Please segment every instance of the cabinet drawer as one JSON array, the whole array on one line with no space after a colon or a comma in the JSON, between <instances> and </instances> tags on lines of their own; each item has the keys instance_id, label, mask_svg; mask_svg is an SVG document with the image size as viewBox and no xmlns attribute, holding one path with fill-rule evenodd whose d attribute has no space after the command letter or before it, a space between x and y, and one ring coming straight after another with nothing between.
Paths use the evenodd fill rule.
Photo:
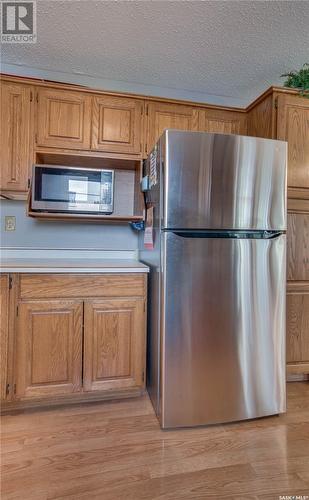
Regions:
<instances>
[{"instance_id":1,"label":"cabinet drawer","mask_svg":"<svg viewBox=\"0 0 309 500\"><path fill-rule=\"evenodd\" d=\"M74 275L52 274L23 274L20 280L20 295L21 299L31 299L71 297L69 298L79 297L83 298L90 297L121 297L144 296L146 276L143 274L110 274Z\"/></svg>"}]
</instances>

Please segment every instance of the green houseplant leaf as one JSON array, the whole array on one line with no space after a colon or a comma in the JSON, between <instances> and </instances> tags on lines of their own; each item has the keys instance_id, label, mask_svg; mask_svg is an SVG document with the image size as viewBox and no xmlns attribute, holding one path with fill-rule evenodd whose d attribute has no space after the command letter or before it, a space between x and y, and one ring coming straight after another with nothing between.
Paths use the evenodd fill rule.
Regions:
<instances>
[{"instance_id":1,"label":"green houseplant leaf","mask_svg":"<svg viewBox=\"0 0 309 500\"><path fill-rule=\"evenodd\" d=\"M298 90L301 96L309 98L309 63L305 63L299 71L292 71L288 73L282 74L281 77L285 77L286 79L284 83L284 87L294 88Z\"/></svg>"}]
</instances>

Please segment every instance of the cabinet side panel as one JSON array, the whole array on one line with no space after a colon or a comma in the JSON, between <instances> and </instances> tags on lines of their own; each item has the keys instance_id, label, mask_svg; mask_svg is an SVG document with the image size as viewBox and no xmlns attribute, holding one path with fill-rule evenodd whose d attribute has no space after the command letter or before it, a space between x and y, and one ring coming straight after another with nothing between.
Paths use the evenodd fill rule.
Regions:
<instances>
[{"instance_id":1,"label":"cabinet side panel","mask_svg":"<svg viewBox=\"0 0 309 500\"><path fill-rule=\"evenodd\" d=\"M9 296L9 275L1 275L0 278L0 349L1 371L0 375L1 377L0 383L1 399L2 400L6 398L7 370L8 362L8 318Z\"/></svg>"},{"instance_id":2,"label":"cabinet side panel","mask_svg":"<svg viewBox=\"0 0 309 500\"><path fill-rule=\"evenodd\" d=\"M248 112L247 124L248 130L248 135L251 136L265 138L273 138L273 128L272 124L273 112L273 99L272 95L269 95Z\"/></svg>"}]
</instances>

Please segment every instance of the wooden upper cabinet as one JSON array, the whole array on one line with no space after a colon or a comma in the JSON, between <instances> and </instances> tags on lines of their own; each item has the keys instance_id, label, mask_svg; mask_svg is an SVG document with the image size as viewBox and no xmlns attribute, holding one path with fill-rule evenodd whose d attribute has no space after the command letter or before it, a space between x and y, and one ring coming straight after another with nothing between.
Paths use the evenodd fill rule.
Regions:
<instances>
[{"instance_id":1,"label":"wooden upper cabinet","mask_svg":"<svg viewBox=\"0 0 309 500\"><path fill-rule=\"evenodd\" d=\"M90 150L91 109L91 96L83 92L41 88L37 89L37 146L43 146L69 149Z\"/></svg>"},{"instance_id":2,"label":"wooden upper cabinet","mask_svg":"<svg viewBox=\"0 0 309 500\"><path fill-rule=\"evenodd\" d=\"M103 299L85 302L84 331L84 391L123 389L133 387L142 387L144 383L145 325L144 299L140 298L121 298L117 299Z\"/></svg>"},{"instance_id":3,"label":"wooden upper cabinet","mask_svg":"<svg viewBox=\"0 0 309 500\"><path fill-rule=\"evenodd\" d=\"M274 109L275 111L273 95L271 94L266 97L259 102L251 109L246 113L247 121L247 132L248 136L274 139L274 129L273 125L274 121Z\"/></svg>"},{"instance_id":4,"label":"wooden upper cabinet","mask_svg":"<svg viewBox=\"0 0 309 500\"><path fill-rule=\"evenodd\" d=\"M198 112L198 130L212 133L231 134L236 134L245 135L247 132L246 119L246 115L245 113L221 110L207 109L200 109Z\"/></svg>"},{"instance_id":5,"label":"wooden upper cabinet","mask_svg":"<svg viewBox=\"0 0 309 500\"><path fill-rule=\"evenodd\" d=\"M27 191L28 187L28 181L32 160L33 130L33 90L31 86L15 83L1 81L1 169L1 189L20 192Z\"/></svg>"},{"instance_id":6,"label":"wooden upper cabinet","mask_svg":"<svg viewBox=\"0 0 309 500\"><path fill-rule=\"evenodd\" d=\"M15 373L16 377L16 398L20 399L50 397L80 391L82 383L82 337L83 305L81 301L71 300L51 300L47 301L34 301L19 303L18 327L16 345Z\"/></svg>"},{"instance_id":7,"label":"wooden upper cabinet","mask_svg":"<svg viewBox=\"0 0 309 500\"><path fill-rule=\"evenodd\" d=\"M130 98L124 98L109 96L95 96L93 102L92 135L91 148L94 150L118 153L135 154L140 154L142 150L142 118L144 105L143 101Z\"/></svg>"},{"instance_id":8,"label":"wooden upper cabinet","mask_svg":"<svg viewBox=\"0 0 309 500\"><path fill-rule=\"evenodd\" d=\"M288 141L288 186L294 188L308 189L308 193L305 198L309 198L309 100L298 96L278 95L278 102L277 125L277 138L283 140Z\"/></svg>"},{"instance_id":9,"label":"wooden upper cabinet","mask_svg":"<svg viewBox=\"0 0 309 500\"><path fill-rule=\"evenodd\" d=\"M2 400L7 397L6 388L8 381L7 372L8 374L8 325L9 315L8 317L9 309L9 275L3 274L0 277L0 358L1 362L0 365L1 369L0 374L0 399Z\"/></svg>"},{"instance_id":10,"label":"wooden upper cabinet","mask_svg":"<svg viewBox=\"0 0 309 500\"><path fill-rule=\"evenodd\" d=\"M163 102L149 102L147 105L148 114L147 125L147 129L146 152L149 153L165 129L169 128L181 130L197 130L198 124L198 110L195 108L190 106L178 104L171 104Z\"/></svg>"}]
</instances>

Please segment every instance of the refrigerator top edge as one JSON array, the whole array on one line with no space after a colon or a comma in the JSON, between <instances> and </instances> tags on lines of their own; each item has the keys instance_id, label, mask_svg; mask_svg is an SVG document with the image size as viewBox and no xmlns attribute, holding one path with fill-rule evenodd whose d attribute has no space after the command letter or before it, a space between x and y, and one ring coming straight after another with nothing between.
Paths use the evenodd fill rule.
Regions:
<instances>
[{"instance_id":1,"label":"refrigerator top edge","mask_svg":"<svg viewBox=\"0 0 309 500\"><path fill-rule=\"evenodd\" d=\"M286 231L287 161L287 143L283 141L237 135L219 134L203 132L189 132L170 129L166 129L151 154L160 157L156 163L160 165L160 216L162 229L172 229L265 230Z\"/></svg>"},{"instance_id":2,"label":"refrigerator top edge","mask_svg":"<svg viewBox=\"0 0 309 500\"><path fill-rule=\"evenodd\" d=\"M192 136L197 135L205 136L206 135L211 136L240 137L238 138L252 139L256 141L260 141L273 142L277 144L280 143L287 146L288 142L287 141L275 139L258 137L254 136L240 134L224 133L207 132L201 131L188 131L170 128L168 128L163 131L157 142L157 143L161 141L164 137L173 135L175 134L180 136L183 134L187 136L192 135Z\"/></svg>"}]
</instances>

